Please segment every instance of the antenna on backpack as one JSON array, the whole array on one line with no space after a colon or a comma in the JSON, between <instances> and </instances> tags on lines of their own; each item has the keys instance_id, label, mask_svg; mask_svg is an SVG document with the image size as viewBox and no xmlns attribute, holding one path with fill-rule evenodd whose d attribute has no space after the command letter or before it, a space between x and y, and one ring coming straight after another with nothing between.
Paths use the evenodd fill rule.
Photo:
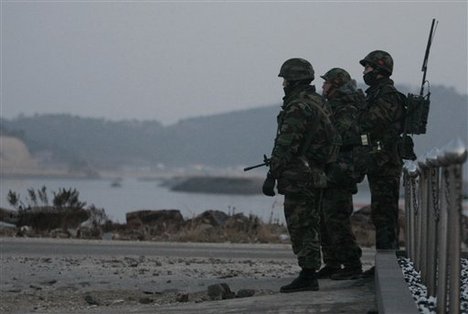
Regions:
<instances>
[{"instance_id":1,"label":"antenna on backpack","mask_svg":"<svg viewBox=\"0 0 468 314\"><path fill-rule=\"evenodd\" d=\"M404 127L400 145L400 155L402 159L414 160L417 158L414 152L414 144L412 138L408 134L414 135L425 134L427 125L430 106L430 83L426 79L428 61L431 47L438 23L438 21L433 17L431 25L427 44L421 70L423 73L422 81L419 95L412 94L408 94L405 103ZM426 95L424 95L424 88L427 83L428 87L428 91Z\"/></svg>"}]
</instances>

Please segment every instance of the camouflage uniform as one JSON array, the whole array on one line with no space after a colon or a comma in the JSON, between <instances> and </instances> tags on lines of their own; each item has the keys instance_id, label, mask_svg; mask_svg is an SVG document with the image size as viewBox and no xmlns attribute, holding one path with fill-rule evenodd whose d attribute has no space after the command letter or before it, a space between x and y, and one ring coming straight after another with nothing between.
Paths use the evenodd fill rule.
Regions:
<instances>
[{"instance_id":1,"label":"camouflage uniform","mask_svg":"<svg viewBox=\"0 0 468 314\"><path fill-rule=\"evenodd\" d=\"M270 176L276 180L278 192L284 195L284 208L285 216L294 254L297 256L298 263L302 270L298 278L289 285L281 287L281 292L290 292L308 290L318 290L318 283L314 272L320 268L319 209L321 193L326 184L325 165L329 159L333 157L334 148L332 140L336 133L324 108L324 100L315 90L314 86L309 85L313 78L313 70L310 64L305 60L296 58L286 61L281 70L279 76L284 78L287 83L281 111L277 117L278 127L270 162ZM299 75L303 69L308 69L308 75ZM284 67L292 71L283 71Z\"/></svg>"},{"instance_id":2,"label":"camouflage uniform","mask_svg":"<svg viewBox=\"0 0 468 314\"><path fill-rule=\"evenodd\" d=\"M343 142L336 162L327 166L328 186L323 195L321 214L321 242L323 258L325 265L323 277L328 277L344 265L347 272L352 269L354 273L361 273L362 267L360 259L362 254L351 228L350 217L353 211L353 205L352 194L357 192L356 180L357 180L353 164L353 149L352 140L360 133L357 124L357 118L358 108L366 101L362 90L358 90L346 71L338 68L334 68L321 77L332 86L327 96L328 102L332 110L332 122L340 135ZM337 77L342 79L337 81Z\"/></svg>"},{"instance_id":3,"label":"camouflage uniform","mask_svg":"<svg viewBox=\"0 0 468 314\"><path fill-rule=\"evenodd\" d=\"M270 170L272 174L278 181L278 192L285 195L284 207L286 220L294 252L298 258L298 263L301 268L316 269L320 268L319 215L319 207L321 190L326 184L324 169L326 161L330 153L330 145L329 140L332 136L331 123L322 107L323 103L322 97L315 92L315 87L308 85L299 85L284 98L282 110L278 116L278 131L275 141L275 145L272 152ZM309 147L304 151L305 144Z\"/></svg>"},{"instance_id":4,"label":"camouflage uniform","mask_svg":"<svg viewBox=\"0 0 468 314\"><path fill-rule=\"evenodd\" d=\"M404 105L401 94L395 89L393 81L388 77L392 74L393 66L393 61L388 53L381 51L374 51L359 62L364 66L370 66L375 69L369 73L375 76L370 78L364 75L365 82L370 86L366 91L367 96L366 100L367 108L360 115L359 120L361 132L369 134L371 150L367 157L368 171L367 175L371 194L371 217L376 229L376 249L398 249L398 235L399 231L398 220L398 205L400 181L402 162L398 152L398 142L402 127L402 118L404 114ZM374 72L382 75L376 77Z\"/></svg>"}]
</instances>

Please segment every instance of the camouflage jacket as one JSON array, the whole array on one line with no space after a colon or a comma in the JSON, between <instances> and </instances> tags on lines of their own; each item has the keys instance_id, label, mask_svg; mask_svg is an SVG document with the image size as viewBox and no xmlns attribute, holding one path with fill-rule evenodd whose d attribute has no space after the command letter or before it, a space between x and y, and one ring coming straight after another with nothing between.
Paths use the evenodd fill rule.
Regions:
<instances>
[{"instance_id":1,"label":"camouflage jacket","mask_svg":"<svg viewBox=\"0 0 468 314\"><path fill-rule=\"evenodd\" d=\"M332 122L340 135L342 140L342 146L341 151L351 150L351 147L355 140L356 136L360 136L360 130L357 119L359 110L365 107L365 96L361 89L356 89L352 83L349 83L336 90L327 102L332 112Z\"/></svg>"},{"instance_id":2,"label":"camouflage jacket","mask_svg":"<svg viewBox=\"0 0 468 314\"><path fill-rule=\"evenodd\" d=\"M323 97L315 92L315 87L308 85L299 85L284 98L282 109L277 118L278 124L278 128L271 157L270 168L271 175L279 180L289 176L290 181L301 181L300 176L305 174L304 165L308 168L323 170L326 163L332 158L334 146L333 139L336 133L329 118L330 113L326 108Z\"/></svg>"},{"instance_id":3,"label":"camouflage jacket","mask_svg":"<svg viewBox=\"0 0 468 314\"><path fill-rule=\"evenodd\" d=\"M405 113L404 104L401 93L395 88L392 80L388 78L380 80L377 85L369 87L366 91L366 108L359 114L359 123L362 134L366 133L370 135L370 141L372 153L370 154L372 166L376 171L389 162L397 167L401 165L401 161L399 156L397 147L402 129L403 117Z\"/></svg>"},{"instance_id":4,"label":"camouflage jacket","mask_svg":"<svg viewBox=\"0 0 468 314\"><path fill-rule=\"evenodd\" d=\"M365 96L361 89L358 90L352 82L351 82L335 90L329 98L328 103L332 111L332 121L342 140L342 145L336 162L329 166L327 170L329 183L334 186L350 186L354 187L355 183L360 175L355 174L353 158L353 151L355 138L360 136L360 129L357 121L359 109L365 107Z\"/></svg>"},{"instance_id":5,"label":"camouflage jacket","mask_svg":"<svg viewBox=\"0 0 468 314\"><path fill-rule=\"evenodd\" d=\"M362 133L369 133L371 137L371 142L383 141L383 144L390 143L397 140L402 128L402 118L404 114L404 105L401 94L395 89L392 79L382 79L378 84L367 89L366 92L367 96L366 101L366 109L360 114L359 121Z\"/></svg>"}]
</instances>

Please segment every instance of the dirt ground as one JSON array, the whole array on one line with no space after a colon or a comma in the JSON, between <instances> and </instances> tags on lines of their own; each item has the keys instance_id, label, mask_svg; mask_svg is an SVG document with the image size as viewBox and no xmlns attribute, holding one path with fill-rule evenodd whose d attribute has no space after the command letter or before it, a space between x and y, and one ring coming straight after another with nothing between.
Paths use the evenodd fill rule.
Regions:
<instances>
[{"instance_id":1,"label":"dirt ground","mask_svg":"<svg viewBox=\"0 0 468 314\"><path fill-rule=\"evenodd\" d=\"M87 254L61 254L58 248L44 246L44 254L31 254L26 251L12 254L10 250L1 250L0 313L103 313L120 312L122 308L135 309L143 307L156 310L162 306L174 304L185 305L227 299L244 298L273 295L277 294L280 286L287 283L298 274L299 268L292 253L279 258L257 257L250 258L240 257L203 257L136 255L97 255L93 253ZM194 246L198 250L207 250L205 246ZM43 245L52 240L40 240L39 244ZM289 251L281 246L282 254ZM13 242L13 247L19 243Z\"/></svg>"},{"instance_id":2,"label":"dirt ground","mask_svg":"<svg viewBox=\"0 0 468 314\"><path fill-rule=\"evenodd\" d=\"M1 292L0 313L44 312L53 313L74 312L83 312L101 306L118 308L123 305L151 304L158 305L180 302L204 302L218 297L208 295L208 286L226 282L235 295L246 296L253 293L257 295L271 294L276 287L267 288L269 280L283 276L293 276L298 270L293 261L283 260L211 258L161 257L129 256L52 256L47 254L43 257L34 255L12 256L1 254Z\"/></svg>"}]
</instances>

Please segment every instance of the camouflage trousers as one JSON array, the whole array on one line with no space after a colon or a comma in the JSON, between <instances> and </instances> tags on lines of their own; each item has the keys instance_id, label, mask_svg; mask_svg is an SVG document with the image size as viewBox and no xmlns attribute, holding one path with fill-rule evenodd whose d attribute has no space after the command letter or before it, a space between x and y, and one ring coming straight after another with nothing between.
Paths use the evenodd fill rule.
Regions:
<instances>
[{"instance_id":1,"label":"camouflage trousers","mask_svg":"<svg viewBox=\"0 0 468 314\"><path fill-rule=\"evenodd\" d=\"M383 177L368 174L368 179L371 195L371 218L376 230L376 249L398 249L399 245L398 241L399 235L398 214L399 210L398 203L399 199L400 177L398 176L389 176Z\"/></svg>"},{"instance_id":2,"label":"camouflage trousers","mask_svg":"<svg viewBox=\"0 0 468 314\"><path fill-rule=\"evenodd\" d=\"M288 230L292 246L293 252L297 257L298 265L303 269L319 270L321 263L319 230L320 218L319 209L321 194L321 190L310 190L303 193L286 194L284 201L284 211Z\"/></svg>"},{"instance_id":3,"label":"camouflage trousers","mask_svg":"<svg viewBox=\"0 0 468 314\"><path fill-rule=\"evenodd\" d=\"M361 248L357 245L355 236L352 231L350 217L353 211L352 193L348 190L344 188L329 188L324 190L321 209L320 213L321 217L320 231L323 260L325 265L333 267L339 267L343 265L346 267L360 267L361 263L360 259L362 254Z\"/></svg>"}]
</instances>

